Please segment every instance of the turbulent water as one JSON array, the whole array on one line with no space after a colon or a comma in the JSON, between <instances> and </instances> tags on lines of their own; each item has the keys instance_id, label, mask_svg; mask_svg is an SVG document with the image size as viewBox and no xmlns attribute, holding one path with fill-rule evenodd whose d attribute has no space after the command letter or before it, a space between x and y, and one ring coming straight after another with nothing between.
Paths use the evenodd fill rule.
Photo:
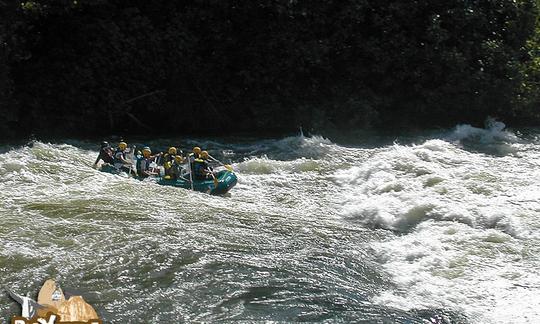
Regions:
<instances>
[{"instance_id":1,"label":"turbulent water","mask_svg":"<svg viewBox=\"0 0 540 324\"><path fill-rule=\"evenodd\" d=\"M43 281L55 277L62 286L80 292L106 323L150 323L234 321L323 321L381 323L531 323L540 319L540 141L533 130L525 135L503 130L501 124L493 123L485 130L462 125L452 130L394 141L349 137L345 141L299 136L273 140L230 139L217 141L168 139L137 143L163 149L171 142L186 149L198 143L225 162L232 162L240 182L225 198L99 172L90 167L97 155L95 142L67 141L52 144L38 141L18 146L0 147L0 279L3 286L35 298ZM21 309L3 293L0 297L0 322L6 322Z\"/></svg>"}]
</instances>

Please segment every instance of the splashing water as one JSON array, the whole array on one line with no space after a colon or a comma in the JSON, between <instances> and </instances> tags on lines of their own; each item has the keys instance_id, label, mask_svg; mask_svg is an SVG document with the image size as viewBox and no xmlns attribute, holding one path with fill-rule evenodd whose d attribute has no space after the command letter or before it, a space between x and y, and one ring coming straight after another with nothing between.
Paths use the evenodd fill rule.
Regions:
<instances>
[{"instance_id":1,"label":"splashing water","mask_svg":"<svg viewBox=\"0 0 540 324\"><path fill-rule=\"evenodd\" d=\"M540 277L537 270L540 265L539 170L540 144L522 139L494 121L486 129L458 126L453 132L412 145L394 144L368 148L338 145L322 137L290 137L278 140L157 140L147 143L154 147L177 143L186 148L197 144L209 149L214 156L232 163L240 180L228 197L219 197L98 172L90 167L96 155L93 143L70 141L66 145L35 142L31 145L0 149L0 223L0 272L3 284L16 290L36 292L43 281L51 276L67 287L77 287L107 323L175 321L320 321L412 323L529 323L540 316ZM2 318L6 320L18 311L12 300L0 295Z\"/></svg>"},{"instance_id":2,"label":"splashing water","mask_svg":"<svg viewBox=\"0 0 540 324\"><path fill-rule=\"evenodd\" d=\"M486 127L485 129L474 127L470 125L457 125L454 131L447 138L464 149L500 156L511 154L515 154L518 152L517 148L511 144L519 142L519 138L514 133L507 130L505 124L492 118L488 118L485 123Z\"/></svg>"}]
</instances>

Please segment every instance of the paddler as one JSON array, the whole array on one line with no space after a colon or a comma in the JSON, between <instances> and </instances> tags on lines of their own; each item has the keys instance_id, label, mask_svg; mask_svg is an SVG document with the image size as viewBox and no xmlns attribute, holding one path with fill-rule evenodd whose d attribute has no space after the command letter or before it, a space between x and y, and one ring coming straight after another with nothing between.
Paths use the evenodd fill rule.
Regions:
<instances>
[{"instance_id":1,"label":"paddler","mask_svg":"<svg viewBox=\"0 0 540 324\"><path fill-rule=\"evenodd\" d=\"M193 147L192 151L193 152L188 155L189 163L191 170L190 170L193 174L194 172L194 163L196 159L200 159L201 149L200 147L196 146L194 147Z\"/></svg>"},{"instance_id":2,"label":"paddler","mask_svg":"<svg viewBox=\"0 0 540 324\"><path fill-rule=\"evenodd\" d=\"M168 151L163 156L161 160L163 164L166 176L170 176L170 169L174 161L175 156L177 155L177 151L176 147L169 147Z\"/></svg>"},{"instance_id":3,"label":"paddler","mask_svg":"<svg viewBox=\"0 0 540 324\"><path fill-rule=\"evenodd\" d=\"M153 176L158 174L150 167L150 166L160 154L152 155L152 151L151 151L150 147L147 146L142 149L142 157L137 160L137 172L139 176L145 178L149 176Z\"/></svg>"},{"instance_id":4,"label":"paddler","mask_svg":"<svg viewBox=\"0 0 540 324\"><path fill-rule=\"evenodd\" d=\"M169 148L165 154L163 156L163 164L166 165L164 164L168 162L172 163L174 160L175 156L176 156L178 151L176 147L169 147ZM180 150L180 154L182 153Z\"/></svg>"},{"instance_id":5,"label":"paddler","mask_svg":"<svg viewBox=\"0 0 540 324\"><path fill-rule=\"evenodd\" d=\"M105 163L112 165L114 162L112 149L108 142L104 141L101 144L101 146L98 157L93 165L94 168L96 168L100 160L101 160Z\"/></svg>"},{"instance_id":6,"label":"paddler","mask_svg":"<svg viewBox=\"0 0 540 324\"><path fill-rule=\"evenodd\" d=\"M182 177L183 172L184 158L182 155L175 155L174 160L171 165L166 171L166 175L168 175L170 179L177 179L181 177Z\"/></svg>"},{"instance_id":7,"label":"paddler","mask_svg":"<svg viewBox=\"0 0 540 324\"><path fill-rule=\"evenodd\" d=\"M196 159L200 158L201 153L202 151L200 147L196 146L192 148L192 153L189 154L190 161L192 162Z\"/></svg>"},{"instance_id":8,"label":"paddler","mask_svg":"<svg viewBox=\"0 0 540 324\"><path fill-rule=\"evenodd\" d=\"M133 169L133 163L126 158L127 150L127 143L123 141L118 144L118 148L116 150L114 154L114 161L113 159L114 166L117 170L122 171L123 171L128 173L136 171Z\"/></svg>"},{"instance_id":9,"label":"paddler","mask_svg":"<svg viewBox=\"0 0 540 324\"><path fill-rule=\"evenodd\" d=\"M193 174L195 180L202 180L213 179L215 185L217 186L217 180L213 171L208 162L209 158L209 153L206 151L201 151L199 158L194 160L193 167L194 172Z\"/></svg>"}]
</instances>

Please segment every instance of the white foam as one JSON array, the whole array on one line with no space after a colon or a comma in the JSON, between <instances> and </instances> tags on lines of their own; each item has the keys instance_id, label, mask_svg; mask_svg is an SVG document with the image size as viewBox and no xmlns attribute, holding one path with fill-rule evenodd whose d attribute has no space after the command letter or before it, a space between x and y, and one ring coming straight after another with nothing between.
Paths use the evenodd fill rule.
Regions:
<instances>
[{"instance_id":1,"label":"white foam","mask_svg":"<svg viewBox=\"0 0 540 324\"><path fill-rule=\"evenodd\" d=\"M375 298L375 302L404 309L410 309L422 307L450 309L463 312L475 323L528 323L528 319L538 316L538 307L540 303L538 296L538 277L533 269L524 268L515 258L520 258L519 246L523 243L495 230L484 230L472 228L464 224L427 222L418 226L414 232L393 241L373 244L374 248L386 270L391 274L398 287L396 290L387 291ZM526 282L529 288L525 289L516 289L516 284Z\"/></svg>"},{"instance_id":2,"label":"white foam","mask_svg":"<svg viewBox=\"0 0 540 324\"><path fill-rule=\"evenodd\" d=\"M467 124L457 125L454 131L449 138L458 141L468 139L478 139L481 143L486 144L497 142L518 142L519 138L513 133L507 130L505 130L506 126L503 122L498 121L492 118L488 118L485 123L486 128L477 128Z\"/></svg>"},{"instance_id":3,"label":"white foam","mask_svg":"<svg viewBox=\"0 0 540 324\"><path fill-rule=\"evenodd\" d=\"M531 318L540 318L540 296L538 288L518 289L513 285L524 280L536 287L540 277L534 269L540 263L538 255L526 260L520 254L531 244L540 244L539 236L530 229L540 227L537 215L540 210L540 185L538 172L530 169L519 156L500 157L469 152L458 143L431 139L420 145L407 146L397 145L378 152L363 163L335 173L334 179L343 189L344 194L337 199L343 202L342 215L347 219L370 227L387 229L400 232L393 240L372 243L377 256L398 287L380 294L374 301L383 305L404 309L439 308L462 311L475 323L528 323ZM458 127L455 134L461 139L474 137L489 143L496 141L517 141L512 134L503 130L503 125L496 123L486 130L468 126Z\"/></svg>"}]
</instances>

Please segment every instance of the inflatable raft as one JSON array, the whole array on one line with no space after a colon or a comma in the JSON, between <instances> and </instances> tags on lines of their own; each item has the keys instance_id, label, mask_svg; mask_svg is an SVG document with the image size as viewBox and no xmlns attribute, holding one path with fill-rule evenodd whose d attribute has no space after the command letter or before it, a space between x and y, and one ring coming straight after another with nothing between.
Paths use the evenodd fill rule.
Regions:
<instances>
[{"instance_id":1,"label":"inflatable raft","mask_svg":"<svg viewBox=\"0 0 540 324\"><path fill-rule=\"evenodd\" d=\"M176 179L167 179L164 177L157 176L153 178L161 185L172 186L207 193L213 195L222 195L226 193L236 185L237 181L237 177L234 172L227 170L222 170L216 173L217 183L217 187L212 179L206 180L193 180L193 185L188 177ZM127 172L120 171L112 166L107 164L101 165L100 171L113 174L127 174ZM139 177L132 175L136 179L143 180L146 178Z\"/></svg>"},{"instance_id":2,"label":"inflatable raft","mask_svg":"<svg viewBox=\"0 0 540 324\"><path fill-rule=\"evenodd\" d=\"M192 189L196 191L208 193L214 195L221 195L226 193L237 184L237 178L233 171L223 170L217 173L216 177L218 181L216 186L212 179L206 180L193 180L193 189L190 180L185 178L181 178L173 180L162 178L158 179L158 184L170 186L179 187L186 189Z\"/></svg>"}]
</instances>

